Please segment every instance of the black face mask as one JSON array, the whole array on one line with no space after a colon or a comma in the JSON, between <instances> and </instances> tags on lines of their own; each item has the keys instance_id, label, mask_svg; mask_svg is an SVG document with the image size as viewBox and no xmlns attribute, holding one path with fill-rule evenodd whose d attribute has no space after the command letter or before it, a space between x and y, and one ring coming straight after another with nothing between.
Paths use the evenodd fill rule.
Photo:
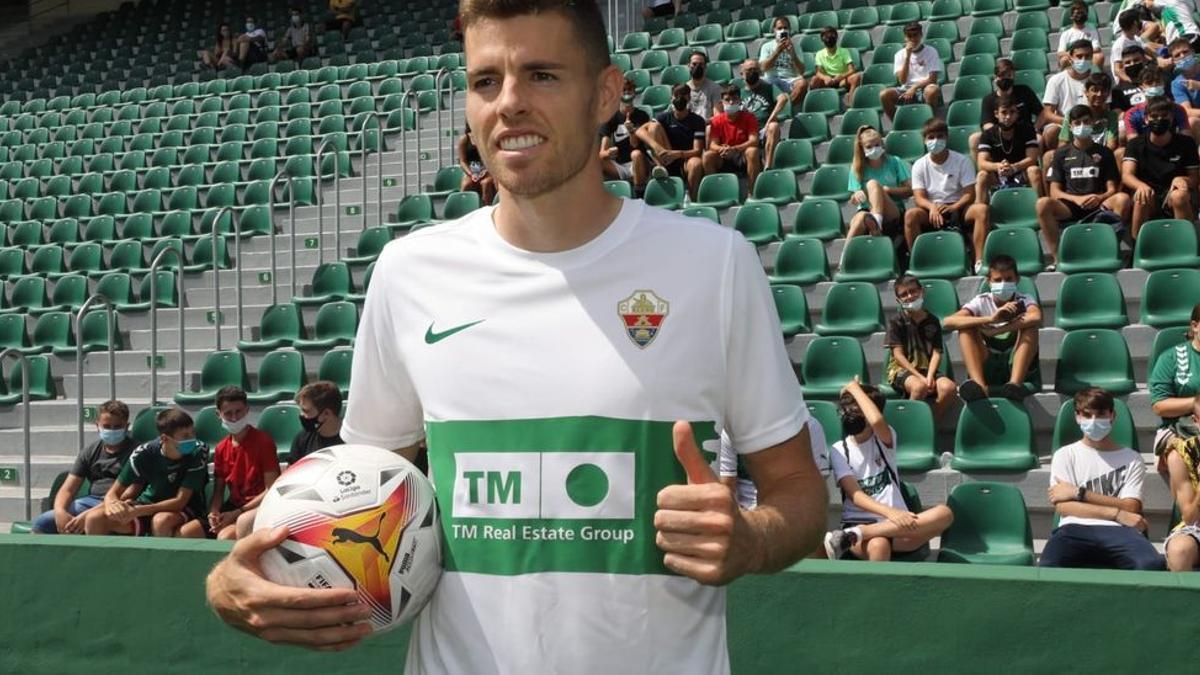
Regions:
<instances>
[{"instance_id":1,"label":"black face mask","mask_svg":"<svg viewBox=\"0 0 1200 675\"><path fill-rule=\"evenodd\" d=\"M834 47L837 43L837 38L835 37L826 39L822 38L822 43L827 47Z\"/></svg>"},{"instance_id":2,"label":"black face mask","mask_svg":"<svg viewBox=\"0 0 1200 675\"><path fill-rule=\"evenodd\" d=\"M686 110L689 103L689 98L675 98L672 103L675 110L680 111Z\"/></svg>"},{"instance_id":3,"label":"black face mask","mask_svg":"<svg viewBox=\"0 0 1200 675\"><path fill-rule=\"evenodd\" d=\"M1171 128L1171 120L1166 119L1147 120L1147 128L1153 133L1162 135L1169 132Z\"/></svg>"},{"instance_id":4,"label":"black face mask","mask_svg":"<svg viewBox=\"0 0 1200 675\"><path fill-rule=\"evenodd\" d=\"M750 71L744 74L744 78L746 83L752 85L756 84L760 81L761 75L758 71Z\"/></svg>"},{"instance_id":5,"label":"black face mask","mask_svg":"<svg viewBox=\"0 0 1200 675\"><path fill-rule=\"evenodd\" d=\"M690 67L690 73L693 79L699 79L703 78L706 72L706 64L696 64L691 66Z\"/></svg>"},{"instance_id":6,"label":"black face mask","mask_svg":"<svg viewBox=\"0 0 1200 675\"><path fill-rule=\"evenodd\" d=\"M321 425L319 419L319 415L315 417L306 417L302 415L299 418L302 428L309 432L316 432Z\"/></svg>"},{"instance_id":7,"label":"black face mask","mask_svg":"<svg viewBox=\"0 0 1200 675\"><path fill-rule=\"evenodd\" d=\"M1009 77L1003 78L997 78L995 81L995 85L998 90L1007 91L1012 88L1014 83L1014 79Z\"/></svg>"},{"instance_id":8,"label":"black face mask","mask_svg":"<svg viewBox=\"0 0 1200 675\"><path fill-rule=\"evenodd\" d=\"M856 410L849 413L844 413L841 418L843 433L850 436L855 436L863 432L866 428L866 421L864 416Z\"/></svg>"},{"instance_id":9,"label":"black face mask","mask_svg":"<svg viewBox=\"0 0 1200 675\"><path fill-rule=\"evenodd\" d=\"M1142 71L1144 67L1144 63L1138 63L1125 66L1125 72L1133 82L1135 81Z\"/></svg>"}]
</instances>

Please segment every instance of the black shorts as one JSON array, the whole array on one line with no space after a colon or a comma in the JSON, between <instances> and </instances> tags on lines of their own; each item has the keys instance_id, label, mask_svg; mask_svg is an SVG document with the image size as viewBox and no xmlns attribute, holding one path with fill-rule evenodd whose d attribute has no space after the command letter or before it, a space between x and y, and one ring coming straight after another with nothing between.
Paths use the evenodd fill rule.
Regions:
<instances>
[{"instance_id":1,"label":"black shorts","mask_svg":"<svg viewBox=\"0 0 1200 675\"><path fill-rule=\"evenodd\" d=\"M153 515L149 516L142 516L135 518L133 522L134 526L133 536L152 536L152 523ZM204 528L206 538L213 538L214 534L210 532L207 518L196 515L190 507L186 507L180 512L184 517L183 525L193 520L199 520Z\"/></svg>"},{"instance_id":2,"label":"black shorts","mask_svg":"<svg viewBox=\"0 0 1200 675\"><path fill-rule=\"evenodd\" d=\"M242 67L262 62L268 61L268 55L265 46L256 41L250 43L245 60Z\"/></svg>"},{"instance_id":3,"label":"black shorts","mask_svg":"<svg viewBox=\"0 0 1200 675\"><path fill-rule=\"evenodd\" d=\"M1070 212L1069 222L1077 222L1094 217L1101 209L1100 207L1093 209L1086 209L1073 202L1065 200L1059 200Z\"/></svg>"},{"instance_id":4,"label":"black shorts","mask_svg":"<svg viewBox=\"0 0 1200 675\"><path fill-rule=\"evenodd\" d=\"M686 160L681 158L665 166L665 168L669 175L677 177L684 178L684 168L686 164Z\"/></svg>"},{"instance_id":5,"label":"black shorts","mask_svg":"<svg viewBox=\"0 0 1200 675\"><path fill-rule=\"evenodd\" d=\"M910 377L914 377L912 373L906 370L901 370L892 378L891 385L899 393L904 396L907 396L907 391L905 387L905 383ZM936 398L936 392L930 391L926 398Z\"/></svg>"},{"instance_id":6,"label":"black shorts","mask_svg":"<svg viewBox=\"0 0 1200 675\"><path fill-rule=\"evenodd\" d=\"M966 234L966 224L962 216L961 211L953 211L948 215L943 217L943 223L942 230L959 232L961 234Z\"/></svg>"},{"instance_id":7,"label":"black shorts","mask_svg":"<svg viewBox=\"0 0 1200 675\"><path fill-rule=\"evenodd\" d=\"M997 336L984 336L983 339L985 345L990 352L997 354L1004 354L1012 350L1016 343L1018 333L1015 331Z\"/></svg>"},{"instance_id":8,"label":"black shorts","mask_svg":"<svg viewBox=\"0 0 1200 675\"><path fill-rule=\"evenodd\" d=\"M659 5L650 8L652 15L656 17L671 17L675 16L675 9L673 1Z\"/></svg>"}]
</instances>

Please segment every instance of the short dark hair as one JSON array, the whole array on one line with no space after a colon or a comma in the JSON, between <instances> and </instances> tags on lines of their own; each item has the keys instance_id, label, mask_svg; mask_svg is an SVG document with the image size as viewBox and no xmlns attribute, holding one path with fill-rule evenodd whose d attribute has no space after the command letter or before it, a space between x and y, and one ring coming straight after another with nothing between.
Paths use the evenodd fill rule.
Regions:
<instances>
[{"instance_id":1,"label":"short dark hair","mask_svg":"<svg viewBox=\"0 0 1200 675\"><path fill-rule=\"evenodd\" d=\"M1070 44L1068 48L1068 53L1072 53L1078 49L1085 49L1090 52L1094 52L1094 47L1089 39L1084 38L1075 41Z\"/></svg>"},{"instance_id":2,"label":"short dark hair","mask_svg":"<svg viewBox=\"0 0 1200 675\"><path fill-rule=\"evenodd\" d=\"M335 383L328 381L317 381L306 385L300 389L296 396L297 402L308 402L319 410L331 410L335 415L340 416L342 408L342 398L340 390Z\"/></svg>"},{"instance_id":3,"label":"short dark hair","mask_svg":"<svg viewBox=\"0 0 1200 675\"><path fill-rule=\"evenodd\" d=\"M119 418L125 422L129 422L130 412L128 405L121 401L113 399L102 403L98 408L97 417L101 414L108 414Z\"/></svg>"},{"instance_id":4,"label":"short dark hair","mask_svg":"<svg viewBox=\"0 0 1200 675\"><path fill-rule=\"evenodd\" d=\"M1016 97L1010 94L1003 94L996 98L995 106L996 110L1003 108L1011 108L1018 107L1019 103L1016 98Z\"/></svg>"},{"instance_id":5,"label":"short dark hair","mask_svg":"<svg viewBox=\"0 0 1200 675\"><path fill-rule=\"evenodd\" d=\"M839 395L838 404L839 416L844 417L847 413L862 412L860 407L854 397L849 392L844 392ZM886 405L886 398L876 386L870 384L862 383L860 386L864 393L882 413Z\"/></svg>"},{"instance_id":6,"label":"short dark hair","mask_svg":"<svg viewBox=\"0 0 1200 675\"><path fill-rule=\"evenodd\" d=\"M1001 58L997 58L994 63L994 73L998 73L1003 67L1011 70L1015 70L1015 66L1013 62L1010 58L1003 57Z\"/></svg>"},{"instance_id":7,"label":"short dark hair","mask_svg":"<svg viewBox=\"0 0 1200 675\"><path fill-rule=\"evenodd\" d=\"M1157 113L1161 114L1165 114L1173 118L1174 112L1175 104L1164 96L1156 97L1149 100L1146 106L1145 113L1146 119Z\"/></svg>"},{"instance_id":8,"label":"short dark hair","mask_svg":"<svg viewBox=\"0 0 1200 675\"><path fill-rule=\"evenodd\" d=\"M1085 104L1078 104L1070 109L1067 118L1071 123L1085 117L1091 118L1093 115L1091 108Z\"/></svg>"},{"instance_id":9,"label":"short dark hair","mask_svg":"<svg viewBox=\"0 0 1200 675\"><path fill-rule=\"evenodd\" d=\"M1080 0L1074 0L1067 11L1072 12L1077 9L1083 9L1086 13L1087 9L1087 5Z\"/></svg>"},{"instance_id":10,"label":"short dark hair","mask_svg":"<svg viewBox=\"0 0 1200 675\"><path fill-rule=\"evenodd\" d=\"M692 91L690 86L684 82L680 84L676 85L672 88L672 98L687 97L690 99Z\"/></svg>"},{"instance_id":11,"label":"short dark hair","mask_svg":"<svg viewBox=\"0 0 1200 675\"><path fill-rule=\"evenodd\" d=\"M900 288L912 286L921 286L920 280L916 276L906 273L899 276L895 281L893 287L894 293L898 295Z\"/></svg>"},{"instance_id":12,"label":"short dark hair","mask_svg":"<svg viewBox=\"0 0 1200 675\"><path fill-rule=\"evenodd\" d=\"M173 407L160 411L155 418L156 429L159 434L173 438L176 433L185 429L194 428L194 422L191 416L181 409Z\"/></svg>"},{"instance_id":13,"label":"short dark hair","mask_svg":"<svg viewBox=\"0 0 1200 675\"><path fill-rule=\"evenodd\" d=\"M1136 9L1123 11L1117 18L1118 25L1121 30L1127 30L1140 27L1142 20L1140 12Z\"/></svg>"},{"instance_id":14,"label":"short dark hair","mask_svg":"<svg viewBox=\"0 0 1200 675\"><path fill-rule=\"evenodd\" d=\"M595 0L461 0L459 4L459 15L461 28L464 32L472 25L484 19L505 19L534 14L558 13L568 20L576 32L577 46L583 50L593 71L597 73L611 64L603 15Z\"/></svg>"},{"instance_id":15,"label":"short dark hair","mask_svg":"<svg viewBox=\"0 0 1200 675\"><path fill-rule=\"evenodd\" d=\"M771 26L774 27L778 22L782 21L787 24L789 32L791 29L791 22L787 15L776 15L772 20Z\"/></svg>"},{"instance_id":16,"label":"short dark hair","mask_svg":"<svg viewBox=\"0 0 1200 675\"><path fill-rule=\"evenodd\" d=\"M244 390L237 386L230 385L222 388L217 392L215 399L215 406L219 412L222 406L226 403L234 403L239 402L246 404L248 401L247 395Z\"/></svg>"},{"instance_id":17,"label":"short dark hair","mask_svg":"<svg viewBox=\"0 0 1200 675\"><path fill-rule=\"evenodd\" d=\"M831 35L835 38L837 37L838 33L837 29L832 26L827 26L820 31L820 37L823 41L826 36Z\"/></svg>"},{"instance_id":18,"label":"short dark hair","mask_svg":"<svg viewBox=\"0 0 1200 675\"><path fill-rule=\"evenodd\" d=\"M948 128L945 121L937 117L933 117L927 120L926 120L922 127L922 137L923 137L936 133L948 134Z\"/></svg>"},{"instance_id":19,"label":"short dark hair","mask_svg":"<svg viewBox=\"0 0 1200 675\"><path fill-rule=\"evenodd\" d=\"M989 272L993 271L1000 272L1005 272L1010 270L1019 275L1019 272L1016 260L1013 257L1006 254L999 254L992 258L988 265Z\"/></svg>"},{"instance_id":20,"label":"short dark hair","mask_svg":"<svg viewBox=\"0 0 1200 675\"><path fill-rule=\"evenodd\" d=\"M1145 53L1144 48L1139 46L1136 44L1129 44L1124 47L1121 53L1122 58L1136 54L1144 55Z\"/></svg>"},{"instance_id":21,"label":"short dark hair","mask_svg":"<svg viewBox=\"0 0 1200 675\"><path fill-rule=\"evenodd\" d=\"M912 21L904 26L903 33L906 35L913 33L919 33L923 34L923 28L919 21Z\"/></svg>"},{"instance_id":22,"label":"short dark hair","mask_svg":"<svg viewBox=\"0 0 1200 675\"><path fill-rule=\"evenodd\" d=\"M1077 392L1074 397L1074 408L1076 414L1093 413L1101 414L1114 412L1115 408L1113 393L1098 387L1087 387Z\"/></svg>"},{"instance_id":23,"label":"short dark hair","mask_svg":"<svg viewBox=\"0 0 1200 675\"><path fill-rule=\"evenodd\" d=\"M1099 89L1103 91L1109 91L1112 87L1112 80L1110 75L1106 72L1097 72L1089 75L1085 82L1085 90L1090 89Z\"/></svg>"},{"instance_id":24,"label":"short dark hair","mask_svg":"<svg viewBox=\"0 0 1200 675\"><path fill-rule=\"evenodd\" d=\"M1189 49L1193 49L1191 42L1185 37L1180 36L1170 42L1167 47L1169 53L1174 50L1175 46L1185 46L1189 48Z\"/></svg>"},{"instance_id":25,"label":"short dark hair","mask_svg":"<svg viewBox=\"0 0 1200 675\"><path fill-rule=\"evenodd\" d=\"M1161 84L1162 80L1161 73L1155 61L1151 59L1143 68L1138 77L1138 85L1153 84Z\"/></svg>"},{"instance_id":26,"label":"short dark hair","mask_svg":"<svg viewBox=\"0 0 1200 675\"><path fill-rule=\"evenodd\" d=\"M737 85L729 84L722 88L722 98L729 97L741 99L741 89Z\"/></svg>"},{"instance_id":27,"label":"short dark hair","mask_svg":"<svg viewBox=\"0 0 1200 675\"><path fill-rule=\"evenodd\" d=\"M694 49L688 56L690 62L691 57L697 55L701 56L704 60L706 65L710 60L707 52L701 49Z\"/></svg>"}]
</instances>

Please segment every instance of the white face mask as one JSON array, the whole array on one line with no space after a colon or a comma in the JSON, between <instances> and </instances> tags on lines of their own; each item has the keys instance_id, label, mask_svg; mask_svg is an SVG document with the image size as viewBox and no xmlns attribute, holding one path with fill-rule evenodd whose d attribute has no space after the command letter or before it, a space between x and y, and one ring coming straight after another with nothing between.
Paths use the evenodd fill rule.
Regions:
<instances>
[{"instance_id":1,"label":"white face mask","mask_svg":"<svg viewBox=\"0 0 1200 675\"><path fill-rule=\"evenodd\" d=\"M246 26L246 30L247 32L251 32L255 29L255 24L253 22L247 21L245 25Z\"/></svg>"},{"instance_id":2,"label":"white face mask","mask_svg":"<svg viewBox=\"0 0 1200 675\"><path fill-rule=\"evenodd\" d=\"M923 297L918 297L908 302L900 302L899 305L903 310L911 312L919 311L923 309Z\"/></svg>"},{"instance_id":3,"label":"white face mask","mask_svg":"<svg viewBox=\"0 0 1200 675\"><path fill-rule=\"evenodd\" d=\"M993 295L1000 300L1007 301L1011 299L1016 294L1017 284L1014 282L1002 282L990 282L990 290Z\"/></svg>"},{"instance_id":4,"label":"white face mask","mask_svg":"<svg viewBox=\"0 0 1200 675\"><path fill-rule=\"evenodd\" d=\"M1076 420L1084 436L1094 442L1098 442L1110 435L1112 428L1112 420L1108 418L1088 418L1077 416Z\"/></svg>"},{"instance_id":5,"label":"white face mask","mask_svg":"<svg viewBox=\"0 0 1200 675\"><path fill-rule=\"evenodd\" d=\"M868 159L873 160L881 158L885 151L882 145L864 149L864 156Z\"/></svg>"},{"instance_id":6,"label":"white face mask","mask_svg":"<svg viewBox=\"0 0 1200 675\"><path fill-rule=\"evenodd\" d=\"M222 426L230 435L236 435L242 432L249 425L251 420L249 413L240 419L234 422L222 420Z\"/></svg>"}]
</instances>

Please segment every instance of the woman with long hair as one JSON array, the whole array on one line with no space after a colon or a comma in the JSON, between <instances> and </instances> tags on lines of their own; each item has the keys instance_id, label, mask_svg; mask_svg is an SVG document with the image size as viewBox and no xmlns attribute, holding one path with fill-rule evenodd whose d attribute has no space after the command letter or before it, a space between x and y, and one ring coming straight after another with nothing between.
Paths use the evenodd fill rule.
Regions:
<instances>
[{"instance_id":1,"label":"woman with long hair","mask_svg":"<svg viewBox=\"0 0 1200 675\"><path fill-rule=\"evenodd\" d=\"M886 152L881 134L873 127L864 125L858 129L855 136L854 153L847 189L851 192L851 201L859 209L852 218L847 234L847 239L863 234L884 235L896 240L903 237L904 200L912 196L911 179L911 168L905 161Z\"/></svg>"},{"instance_id":2,"label":"woman with long hair","mask_svg":"<svg viewBox=\"0 0 1200 675\"><path fill-rule=\"evenodd\" d=\"M206 66L217 70L236 65L234 50L234 40L229 23L223 23L219 26L212 49L204 50L200 54L202 63Z\"/></svg>"}]
</instances>

